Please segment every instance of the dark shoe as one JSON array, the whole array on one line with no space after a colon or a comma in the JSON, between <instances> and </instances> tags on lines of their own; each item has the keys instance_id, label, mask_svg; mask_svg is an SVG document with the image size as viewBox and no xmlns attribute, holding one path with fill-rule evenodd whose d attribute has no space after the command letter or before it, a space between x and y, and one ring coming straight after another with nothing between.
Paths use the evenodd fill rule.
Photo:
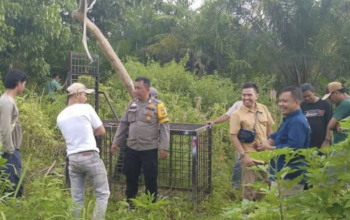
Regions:
<instances>
[{"instance_id":1,"label":"dark shoe","mask_svg":"<svg viewBox=\"0 0 350 220\"><path fill-rule=\"evenodd\" d=\"M135 206L133 202L132 201L128 201L129 206L128 209L129 211L134 210L135 210L136 207Z\"/></svg>"}]
</instances>

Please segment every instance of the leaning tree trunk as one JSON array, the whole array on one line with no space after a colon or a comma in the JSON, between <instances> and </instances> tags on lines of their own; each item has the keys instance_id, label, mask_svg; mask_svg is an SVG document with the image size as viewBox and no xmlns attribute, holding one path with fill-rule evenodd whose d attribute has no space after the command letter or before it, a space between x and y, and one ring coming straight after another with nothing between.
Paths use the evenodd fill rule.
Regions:
<instances>
[{"instance_id":1,"label":"leaning tree trunk","mask_svg":"<svg viewBox=\"0 0 350 220\"><path fill-rule=\"evenodd\" d=\"M110 44L98 27L87 18L85 18L86 20L86 25L87 29L97 40L99 44L101 49L112 65L121 79L130 96L130 97L134 98L133 88L134 90L133 82L131 79L124 66ZM86 1L84 0L80 0L79 9L72 12L72 17L77 20L83 25L84 23L84 19L85 15L84 12Z\"/></svg>"}]
</instances>

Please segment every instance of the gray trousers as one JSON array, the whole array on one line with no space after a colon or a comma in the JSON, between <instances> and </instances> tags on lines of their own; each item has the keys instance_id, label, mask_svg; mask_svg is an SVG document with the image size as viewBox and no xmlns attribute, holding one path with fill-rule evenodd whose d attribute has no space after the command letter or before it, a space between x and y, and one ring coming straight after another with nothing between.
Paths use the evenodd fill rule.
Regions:
<instances>
[{"instance_id":1,"label":"gray trousers","mask_svg":"<svg viewBox=\"0 0 350 220\"><path fill-rule=\"evenodd\" d=\"M239 189L241 187L242 171L242 163L239 159L239 155L237 151L235 154L236 155L234 164L233 169L233 171L231 177L232 185L233 185L235 189Z\"/></svg>"},{"instance_id":2,"label":"gray trousers","mask_svg":"<svg viewBox=\"0 0 350 220\"><path fill-rule=\"evenodd\" d=\"M69 173L71 188L71 195L74 203L76 203L77 207L75 207L76 217L79 218L81 210L84 205L85 189L85 178L89 177L92 185L94 189L96 196L96 201L93 214L93 220L99 220L103 219L108 205L108 200L110 193L107 176L107 172L105 168L104 164L100 157L98 152L94 151L95 152L80 153L69 155Z\"/></svg>"}]
</instances>

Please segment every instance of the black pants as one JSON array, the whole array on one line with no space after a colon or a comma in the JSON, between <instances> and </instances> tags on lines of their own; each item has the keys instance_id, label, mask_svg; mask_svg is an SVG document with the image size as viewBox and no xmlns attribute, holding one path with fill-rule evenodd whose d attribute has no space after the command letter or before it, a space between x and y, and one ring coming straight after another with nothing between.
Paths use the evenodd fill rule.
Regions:
<instances>
[{"instance_id":1,"label":"black pants","mask_svg":"<svg viewBox=\"0 0 350 220\"><path fill-rule=\"evenodd\" d=\"M129 202L129 198L135 198L138 191L138 181L141 170L141 166L143 168L143 172L145 180L146 192L155 196L153 202L156 202L157 194L157 186L158 164L158 149L143 151L137 151L127 147L126 150L126 174L127 184L126 195Z\"/></svg>"},{"instance_id":2,"label":"black pants","mask_svg":"<svg viewBox=\"0 0 350 220\"><path fill-rule=\"evenodd\" d=\"M8 155L10 154L4 153L1 158L7 159L7 161L4 168L1 168L0 170L5 172L5 173L3 177L7 178L12 184L12 188L7 188L3 191L6 193L11 193L11 196L14 196L15 191L19 183L22 173L22 169L21 156L19 150L16 149L12 156ZM19 187L18 194L17 192L16 198L18 198L22 197L23 191L23 185L22 183Z\"/></svg>"}]
</instances>

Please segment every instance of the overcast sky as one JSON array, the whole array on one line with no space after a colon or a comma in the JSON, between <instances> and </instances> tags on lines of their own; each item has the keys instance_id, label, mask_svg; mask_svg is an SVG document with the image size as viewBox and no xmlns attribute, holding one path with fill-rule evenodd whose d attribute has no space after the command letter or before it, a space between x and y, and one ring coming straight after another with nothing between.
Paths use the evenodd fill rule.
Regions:
<instances>
[{"instance_id":1,"label":"overcast sky","mask_svg":"<svg viewBox=\"0 0 350 220\"><path fill-rule=\"evenodd\" d=\"M194 2L191 6L192 9L196 9L200 7L203 3L204 0L194 0Z\"/></svg>"}]
</instances>

